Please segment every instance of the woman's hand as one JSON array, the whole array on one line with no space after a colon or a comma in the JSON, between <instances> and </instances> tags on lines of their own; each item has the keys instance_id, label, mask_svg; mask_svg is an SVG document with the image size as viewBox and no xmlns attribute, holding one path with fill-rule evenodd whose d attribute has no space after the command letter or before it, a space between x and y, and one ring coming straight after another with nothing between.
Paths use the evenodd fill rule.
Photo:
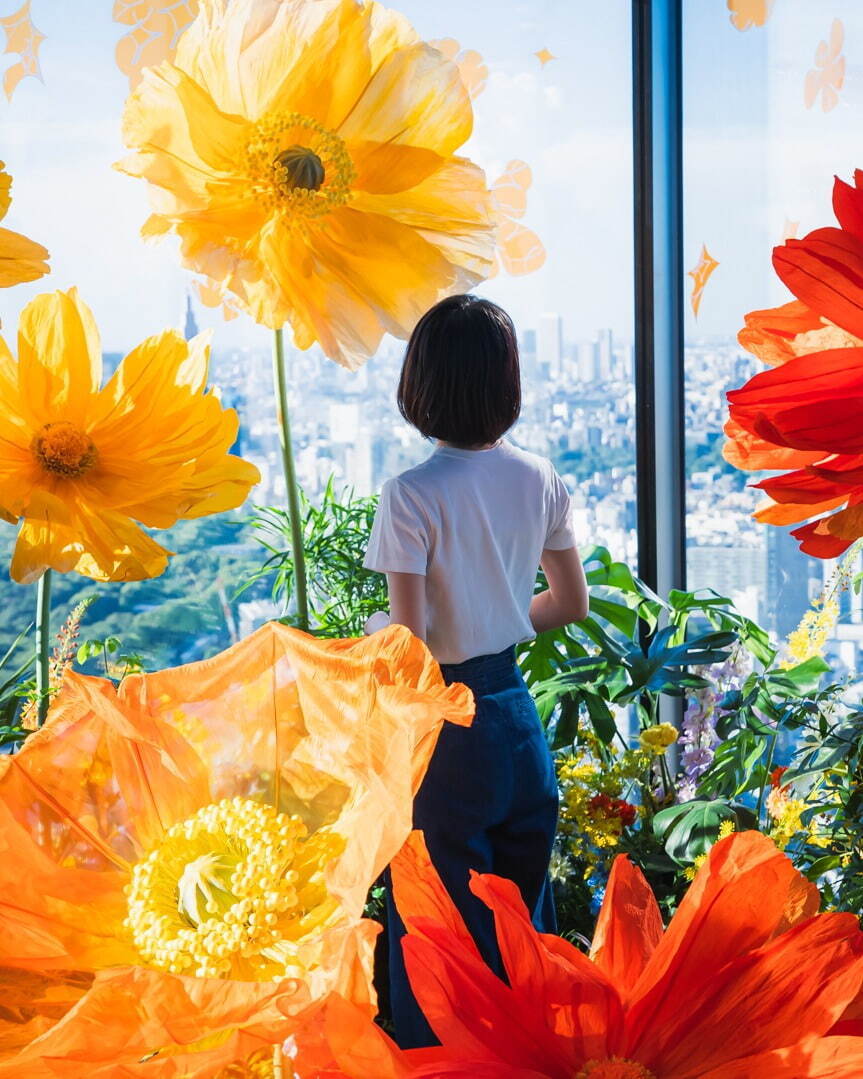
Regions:
<instances>
[{"instance_id":1,"label":"woman's hand","mask_svg":"<svg viewBox=\"0 0 863 1079\"><path fill-rule=\"evenodd\" d=\"M365 635L370 635L390 625L390 617L388 613L383 611L378 611L371 615L366 621L364 625L364 631Z\"/></svg>"}]
</instances>

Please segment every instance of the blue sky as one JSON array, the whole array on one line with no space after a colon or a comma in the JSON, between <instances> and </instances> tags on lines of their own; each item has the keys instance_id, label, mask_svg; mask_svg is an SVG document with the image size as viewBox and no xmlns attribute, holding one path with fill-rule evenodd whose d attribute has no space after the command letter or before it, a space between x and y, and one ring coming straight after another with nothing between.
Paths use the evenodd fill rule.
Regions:
<instances>
[{"instance_id":1,"label":"blue sky","mask_svg":"<svg viewBox=\"0 0 863 1079\"><path fill-rule=\"evenodd\" d=\"M466 149L494 178L512 157L526 160L535 175L525 222L542 236L548 252L546 267L528 278L497 277L484 291L509 308L522 327L532 326L542 311L562 313L568 339L588 338L602 325L630 337L632 313L629 2L623 0L403 0L398 5L426 38L453 37L482 53L491 70L487 89L476 101L475 135ZM741 34L730 25L725 0L688 0L686 29L687 153L686 262L693 264L703 241L721 263L706 291L697 327L690 319L689 332L733 336L745 311L783 298L769 274L770 246L780 240L785 216L801 221L801 232L829 222L829 193L834 171L848 176L856 163L863 105L863 9L858 0L777 0L768 26ZM127 84L114 63L114 47L125 29L110 20L111 0L74 5L32 0L33 21L47 37L40 51L44 80L24 79L10 104L0 99L3 155L14 178L14 203L5 223L48 245L54 272L40 283L0 292L0 314L8 334L23 303L40 291L77 284L97 314L106 349L121 351L179 319L189 276L179 268L171 242L147 247L136 234L148 211L144 185L110 170L120 155L119 120ZM845 21L846 84L837 108L828 113L803 107L803 79L834 15ZM266 343L266 333L243 317L230 325L207 313L200 320L217 328L216 347ZM559 57L542 68L533 53L545 46ZM0 0L0 15L17 10L19 0Z\"/></svg>"}]
</instances>

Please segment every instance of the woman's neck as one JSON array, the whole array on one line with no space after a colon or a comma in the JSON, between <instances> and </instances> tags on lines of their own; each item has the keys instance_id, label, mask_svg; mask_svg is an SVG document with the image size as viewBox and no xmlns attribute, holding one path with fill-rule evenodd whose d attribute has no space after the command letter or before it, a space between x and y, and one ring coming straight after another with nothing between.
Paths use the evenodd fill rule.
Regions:
<instances>
[{"instance_id":1,"label":"woman's neck","mask_svg":"<svg viewBox=\"0 0 863 1079\"><path fill-rule=\"evenodd\" d=\"M500 444L500 439L495 442L483 444L471 445L462 445L438 439L437 442L438 447L474 451L480 451L494 448Z\"/></svg>"}]
</instances>

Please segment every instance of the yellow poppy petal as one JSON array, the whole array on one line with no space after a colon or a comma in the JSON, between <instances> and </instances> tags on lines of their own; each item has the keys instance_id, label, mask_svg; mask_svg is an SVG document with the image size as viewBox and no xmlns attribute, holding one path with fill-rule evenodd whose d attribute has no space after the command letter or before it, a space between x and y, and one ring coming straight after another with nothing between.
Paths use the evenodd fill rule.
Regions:
<instances>
[{"instance_id":1,"label":"yellow poppy petal","mask_svg":"<svg viewBox=\"0 0 863 1079\"><path fill-rule=\"evenodd\" d=\"M12 178L6 170L4 162L0 161L0 221L5 217L11 203L11 192Z\"/></svg>"},{"instance_id":2,"label":"yellow poppy petal","mask_svg":"<svg viewBox=\"0 0 863 1079\"><path fill-rule=\"evenodd\" d=\"M213 185L222 174L230 174L235 168L248 135L248 123L240 117L228 115L220 110L202 87L180 69L167 62L153 68L145 69L141 82L128 98L123 117L123 139L128 146L139 149L141 153L122 162L118 167L132 175L144 176L163 191L154 209L162 213L170 213L172 208L191 209L207 206Z\"/></svg>"},{"instance_id":3,"label":"yellow poppy petal","mask_svg":"<svg viewBox=\"0 0 863 1079\"><path fill-rule=\"evenodd\" d=\"M433 151L418 147L402 145L397 143L366 142L360 143L351 143L348 148L357 174L354 185L357 190L377 194L389 194L414 188L444 165L445 159Z\"/></svg>"},{"instance_id":4,"label":"yellow poppy petal","mask_svg":"<svg viewBox=\"0 0 863 1079\"><path fill-rule=\"evenodd\" d=\"M392 52L372 77L362 95L338 130L340 135L349 141L358 140L403 143L428 149L444 156L452 154L469 138L474 123L470 100L456 66L427 44L418 43Z\"/></svg>"},{"instance_id":5,"label":"yellow poppy petal","mask_svg":"<svg viewBox=\"0 0 863 1079\"><path fill-rule=\"evenodd\" d=\"M486 186L484 173L473 163L461 158L454 158L417 185L403 191L388 193L357 192L352 204L355 209L389 217L417 230L423 238L446 254L450 261L475 277L465 282L468 288L489 274L493 265L494 237L491 227L494 217L492 198Z\"/></svg>"},{"instance_id":6,"label":"yellow poppy petal","mask_svg":"<svg viewBox=\"0 0 863 1079\"><path fill-rule=\"evenodd\" d=\"M24 522L18 535L10 568L11 577L19 583L34 583L49 567L61 572L69 572L74 569L81 554L81 547L74 529L74 518L62 500L43 490L31 492L27 508L28 517Z\"/></svg>"},{"instance_id":7,"label":"yellow poppy petal","mask_svg":"<svg viewBox=\"0 0 863 1079\"><path fill-rule=\"evenodd\" d=\"M125 515L103 511L97 515L80 513L77 546L81 552L73 568L78 574L102 581L124 581L143 580L161 575L167 567L171 552L156 542Z\"/></svg>"},{"instance_id":8,"label":"yellow poppy petal","mask_svg":"<svg viewBox=\"0 0 863 1079\"><path fill-rule=\"evenodd\" d=\"M25 307L19 319L18 342L19 381L21 400L27 403L29 414L40 417L42 424L59 419L85 424L88 401L101 382L102 362L99 333L91 311L79 298L75 288L38 296Z\"/></svg>"},{"instance_id":9,"label":"yellow poppy petal","mask_svg":"<svg viewBox=\"0 0 863 1079\"><path fill-rule=\"evenodd\" d=\"M10 287L16 284L36 280L48 273L50 268L45 261L49 256L47 249L24 236L4 228L0 228L0 288Z\"/></svg>"},{"instance_id":10,"label":"yellow poppy petal","mask_svg":"<svg viewBox=\"0 0 863 1079\"><path fill-rule=\"evenodd\" d=\"M441 252L410 228L391 218L346 208L331 215L327 228L314 237L312 246L318 271L327 277L335 278L365 297L387 331L405 337L425 311L455 285L455 271ZM393 267L387 273L382 267Z\"/></svg>"}]
</instances>

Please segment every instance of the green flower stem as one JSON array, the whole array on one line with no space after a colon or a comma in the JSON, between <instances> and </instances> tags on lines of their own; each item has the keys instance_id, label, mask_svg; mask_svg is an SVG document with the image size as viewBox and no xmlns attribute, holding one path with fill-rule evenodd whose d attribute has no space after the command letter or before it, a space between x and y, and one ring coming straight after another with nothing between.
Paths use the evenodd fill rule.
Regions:
<instances>
[{"instance_id":1,"label":"green flower stem","mask_svg":"<svg viewBox=\"0 0 863 1079\"><path fill-rule=\"evenodd\" d=\"M37 584L36 649L36 688L38 696L38 721L40 726L46 721L49 707L50 616L51 604L51 569L46 569Z\"/></svg>"},{"instance_id":2,"label":"green flower stem","mask_svg":"<svg viewBox=\"0 0 863 1079\"><path fill-rule=\"evenodd\" d=\"M294 586L299 627L304 630L309 629L309 617L305 560L301 514L290 428L284 355L283 329L274 330L273 364L278 413L280 438L290 520Z\"/></svg>"}]
</instances>

